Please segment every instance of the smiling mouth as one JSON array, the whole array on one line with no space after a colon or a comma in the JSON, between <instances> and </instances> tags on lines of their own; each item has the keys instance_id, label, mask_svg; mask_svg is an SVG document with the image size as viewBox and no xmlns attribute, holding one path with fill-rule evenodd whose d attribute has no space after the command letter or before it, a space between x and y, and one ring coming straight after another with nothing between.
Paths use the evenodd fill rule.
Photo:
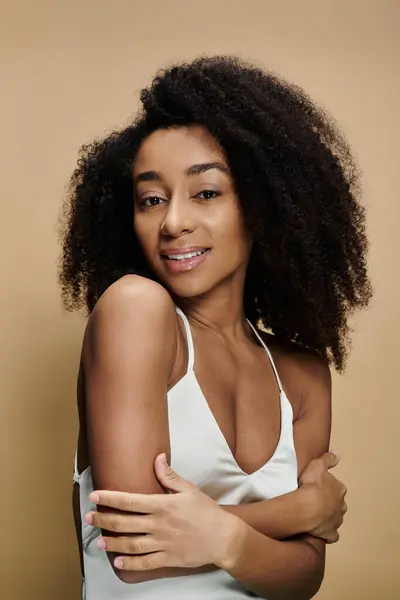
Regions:
<instances>
[{"instance_id":1,"label":"smiling mouth","mask_svg":"<svg viewBox=\"0 0 400 600\"><path fill-rule=\"evenodd\" d=\"M205 248L196 252L189 252L178 254L162 254L162 257L168 259L168 260L181 261L186 260L203 255L203 254L209 250L209 249Z\"/></svg>"},{"instance_id":2,"label":"smiling mouth","mask_svg":"<svg viewBox=\"0 0 400 600\"><path fill-rule=\"evenodd\" d=\"M197 250L182 252L163 252L160 256L165 266L169 271L177 273L192 270L203 262L211 252L211 248L203 248Z\"/></svg>"}]
</instances>

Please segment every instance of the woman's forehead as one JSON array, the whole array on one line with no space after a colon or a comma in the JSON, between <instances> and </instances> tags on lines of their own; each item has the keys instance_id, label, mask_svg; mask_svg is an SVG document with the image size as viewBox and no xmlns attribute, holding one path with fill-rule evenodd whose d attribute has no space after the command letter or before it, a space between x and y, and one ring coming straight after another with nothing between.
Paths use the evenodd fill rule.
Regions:
<instances>
[{"instance_id":1,"label":"woman's forehead","mask_svg":"<svg viewBox=\"0 0 400 600\"><path fill-rule=\"evenodd\" d=\"M135 175L144 170L155 170L164 171L175 170L185 174L193 164L218 163L228 167L223 151L218 142L206 129L198 126L171 128L158 130L149 135L143 142L136 156L133 166L133 174Z\"/></svg>"}]
</instances>

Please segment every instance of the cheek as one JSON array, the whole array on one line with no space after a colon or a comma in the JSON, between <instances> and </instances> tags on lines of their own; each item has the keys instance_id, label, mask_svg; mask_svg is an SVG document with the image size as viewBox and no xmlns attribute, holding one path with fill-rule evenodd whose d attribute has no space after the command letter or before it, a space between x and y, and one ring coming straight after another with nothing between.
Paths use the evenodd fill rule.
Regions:
<instances>
[{"instance_id":1,"label":"cheek","mask_svg":"<svg viewBox=\"0 0 400 600\"><path fill-rule=\"evenodd\" d=\"M234 210L224 214L219 224L220 240L221 249L222 248L230 254L232 259L236 261L246 259L250 251L251 243L250 237L246 230L241 213L237 210Z\"/></svg>"},{"instance_id":2,"label":"cheek","mask_svg":"<svg viewBox=\"0 0 400 600\"><path fill-rule=\"evenodd\" d=\"M158 231L154 224L148 219L144 219L139 216L134 220L134 231L140 245L145 255L150 255L154 250L157 246L158 236Z\"/></svg>"}]
</instances>

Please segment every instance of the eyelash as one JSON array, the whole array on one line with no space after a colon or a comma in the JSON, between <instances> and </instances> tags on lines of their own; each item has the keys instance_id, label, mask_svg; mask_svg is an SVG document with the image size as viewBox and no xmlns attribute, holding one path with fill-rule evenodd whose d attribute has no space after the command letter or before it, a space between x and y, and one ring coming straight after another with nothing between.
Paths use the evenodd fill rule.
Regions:
<instances>
[{"instance_id":1,"label":"eyelash","mask_svg":"<svg viewBox=\"0 0 400 600\"><path fill-rule=\"evenodd\" d=\"M145 208L152 208L156 206L159 206L159 204L149 204L151 205L146 204L147 201L158 200L165 201L165 200L157 196L149 196L141 200L140 205L141 206ZM196 198L202 194L210 193L214 195L213 196L212 198L200 198L207 201L217 197L220 195L220 192L210 189L205 189L198 193L195 197Z\"/></svg>"}]
</instances>

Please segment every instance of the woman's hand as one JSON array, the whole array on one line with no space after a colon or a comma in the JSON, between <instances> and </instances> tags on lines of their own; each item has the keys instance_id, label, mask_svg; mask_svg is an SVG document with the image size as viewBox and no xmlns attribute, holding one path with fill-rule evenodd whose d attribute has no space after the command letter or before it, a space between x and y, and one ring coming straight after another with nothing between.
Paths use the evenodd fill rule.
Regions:
<instances>
[{"instance_id":1,"label":"woman's hand","mask_svg":"<svg viewBox=\"0 0 400 600\"><path fill-rule=\"evenodd\" d=\"M313 536L323 539L328 543L333 543L338 541L339 537L338 529L342 525L344 515L347 511L347 506L345 500L345 496L347 492L346 486L332 475L329 470L337 465L339 461L338 455L333 452L327 452L319 458L312 461L309 464L303 471L299 479L300 488L306 493L306 501L310 503L313 507L308 533Z\"/></svg>"},{"instance_id":2,"label":"woman's hand","mask_svg":"<svg viewBox=\"0 0 400 600\"><path fill-rule=\"evenodd\" d=\"M114 513L92 512L85 516L89 524L107 531L125 535L99 537L97 541L98 546L106 551L131 556L118 556L113 563L117 569L140 571L169 567L178 567L193 568L211 564L222 567L233 552L243 524L240 519L226 512L214 501L202 492L193 484L178 476L165 461L165 455L159 455L155 462L156 475L162 485L174 494L156 494L152 495L105 491L94 491L89 497L94 503L122 511Z\"/></svg>"}]
</instances>

